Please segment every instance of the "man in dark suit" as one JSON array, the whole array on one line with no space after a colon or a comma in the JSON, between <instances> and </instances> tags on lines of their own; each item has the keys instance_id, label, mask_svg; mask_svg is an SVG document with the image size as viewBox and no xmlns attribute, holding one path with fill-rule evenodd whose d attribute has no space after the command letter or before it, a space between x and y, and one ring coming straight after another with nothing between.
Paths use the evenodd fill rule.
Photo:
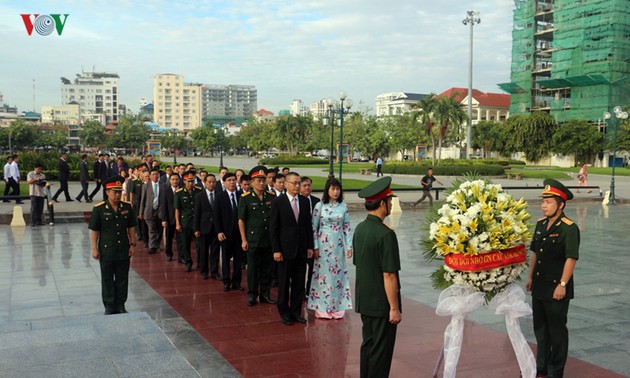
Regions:
<instances>
[{"instance_id":1,"label":"man in dark suit","mask_svg":"<svg viewBox=\"0 0 630 378\"><path fill-rule=\"evenodd\" d=\"M309 203L311 210L311 214L316 204L320 202L319 198L311 195L312 191L312 180L306 176L301 177L300 195L307 199ZM312 276L313 274L314 258L312 257L307 259L308 268L307 273L307 281L306 285L305 298L307 298L310 292Z\"/></svg>"},{"instance_id":2,"label":"man in dark suit","mask_svg":"<svg viewBox=\"0 0 630 378\"><path fill-rule=\"evenodd\" d=\"M88 154L86 154L81 155L82 161L79 167L80 173L80 181L82 189L78 196L75 199L81 203L81 197L85 199L87 203L91 202L88 192L89 181Z\"/></svg>"},{"instance_id":3,"label":"man in dark suit","mask_svg":"<svg viewBox=\"0 0 630 378\"><path fill-rule=\"evenodd\" d=\"M104 155L99 153L98 157L93 164L93 177L96 183L96 187L92 192L89 197L90 202L92 201L94 196L98 193L101 187L102 182L105 178L102 175L102 163L104 159Z\"/></svg>"},{"instance_id":4,"label":"man in dark suit","mask_svg":"<svg viewBox=\"0 0 630 378\"><path fill-rule=\"evenodd\" d=\"M299 195L300 189L300 177L296 172L291 172L286 176L287 192L271 202L270 231L274 261L278 262L278 276L279 280L278 299L278 308L282 321L286 325L292 325L294 320L300 323L306 323L306 319L301 314L305 288L306 260L312 257L314 245L310 205L307 199Z\"/></svg>"},{"instance_id":5,"label":"man in dark suit","mask_svg":"<svg viewBox=\"0 0 630 378\"><path fill-rule=\"evenodd\" d=\"M194 235L197 239L198 263L199 268L202 279L207 279L209 270L212 279L221 280L221 276L218 274L219 256L219 251L217 235L213 222L215 216L214 211L216 204L215 185L216 187L216 178L213 174L209 174L204 183L205 188L195 195L194 204L194 210L193 229ZM207 260L210 256L210 261Z\"/></svg>"},{"instance_id":6,"label":"man in dark suit","mask_svg":"<svg viewBox=\"0 0 630 378\"><path fill-rule=\"evenodd\" d=\"M60 183L60 187L57 191L52 198L55 202L59 202L57 199L62 192L65 196L66 202L70 202L74 201L71 197L69 193L68 186L68 182L70 174L70 168L67 162L67 153L62 153L60 159L58 163L58 170L59 174L58 178Z\"/></svg>"},{"instance_id":7,"label":"man in dark suit","mask_svg":"<svg viewBox=\"0 0 630 378\"><path fill-rule=\"evenodd\" d=\"M171 173L169 179L169 183L164 185L160 189L159 197L160 207L160 214L159 216L162 222L162 227L166 230L165 234L165 253L168 261L172 261L173 256L172 243L175 236L178 250L178 261L182 262L181 249L180 245L181 241L180 234L176 232L176 227L174 204L174 194L179 188L179 174L175 173Z\"/></svg>"},{"instance_id":8,"label":"man in dark suit","mask_svg":"<svg viewBox=\"0 0 630 378\"><path fill-rule=\"evenodd\" d=\"M218 239L221 244L222 266L222 273L224 285L224 291L228 291L231 289L244 290L241 285L242 275L241 267L243 255L242 243L238 226L238 203L240 199L240 193L236 189L236 177L234 173L226 173L223 177L223 182L226 188L217 197L214 209L215 211L214 224ZM232 260L232 275L230 275L230 260Z\"/></svg>"},{"instance_id":9,"label":"man in dark suit","mask_svg":"<svg viewBox=\"0 0 630 378\"><path fill-rule=\"evenodd\" d=\"M161 222L159 217L160 207L161 205L159 201L159 173L158 169L152 169L149 174L150 180L142 186L142 190L139 215L138 218L143 220L146 222L148 230L150 254L155 254L159 248L162 231Z\"/></svg>"}]
</instances>

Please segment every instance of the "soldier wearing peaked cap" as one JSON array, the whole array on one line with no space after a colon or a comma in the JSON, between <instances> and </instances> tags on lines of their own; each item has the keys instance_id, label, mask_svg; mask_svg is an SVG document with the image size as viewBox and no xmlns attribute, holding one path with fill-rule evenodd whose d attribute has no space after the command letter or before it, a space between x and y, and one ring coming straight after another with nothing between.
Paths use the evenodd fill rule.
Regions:
<instances>
[{"instance_id":1,"label":"soldier wearing peaked cap","mask_svg":"<svg viewBox=\"0 0 630 378\"><path fill-rule=\"evenodd\" d=\"M128 291L128 276L130 265L130 258L134 253L136 245L136 234L134 228L136 224L136 216L131 204L120 200L122 193L124 178L120 176L114 176L104 181L103 185L107 196L106 200L95 205L90 218L89 229L92 230L91 235L92 257L99 261L101 270L102 298L106 314L126 313L125 305Z\"/></svg>"},{"instance_id":2,"label":"soldier wearing peaked cap","mask_svg":"<svg viewBox=\"0 0 630 378\"><path fill-rule=\"evenodd\" d=\"M192 269L191 246L193 238L194 199L197 193L203 192L201 188L194 185L196 174L194 170L184 172L183 177L185 186L177 190L174 195L174 203L176 226L176 231L181 233L182 243L182 259L185 265L185 271L189 273Z\"/></svg>"},{"instance_id":3,"label":"soldier wearing peaked cap","mask_svg":"<svg viewBox=\"0 0 630 378\"><path fill-rule=\"evenodd\" d=\"M261 303L273 304L277 303L270 297L271 281L271 271L273 259L269 226L269 220L271 208L271 201L276 198L275 194L266 191L266 176L268 172L264 166L257 166L250 170L252 191L243 193L238 204L238 222L242 245L242 249L246 252L247 266L248 306L254 306L260 298Z\"/></svg>"},{"instance_id":4,"label":"soldier wearing peaked cap","mask_svg":"<svg viewBox=\"0 0 630 378\"><path fill-rule=\"evenodd\" d=\"M562 377L568 353L568 330L566 326L569 302L573 297L573 271L579 256L580 233L576 224L564 215L566 201L573 199L573 193L557 180L547 179L543 182L545 187L542 196L542 210L544 217L537 222L530 249L533 253L530 259L530 269L526 289L532 292L532 302L534 331L537 341L537 377Z\"/></svg>"},{"instance_id":5,"label":"soldier wearing peaked cap","mask_svg":"<svg viewBox=\"0 0 630 378\"><path fill-rule=\"evenodd\" d=\"M392 177L383 177L360 191L358 196L365 199L365 207L368 212L367 218L356 226L353 238L353 262L356 267L356 283L355 296L356 312L361 313L363 340L360 351L360 377L387 377L390 370L396 336L397 325L401 320L401 302L399 273L400 267L400 258L396 232L382 222L390 214L392 205L391 197L396 197L390 188Z\"/></svg>"}]
</instances>

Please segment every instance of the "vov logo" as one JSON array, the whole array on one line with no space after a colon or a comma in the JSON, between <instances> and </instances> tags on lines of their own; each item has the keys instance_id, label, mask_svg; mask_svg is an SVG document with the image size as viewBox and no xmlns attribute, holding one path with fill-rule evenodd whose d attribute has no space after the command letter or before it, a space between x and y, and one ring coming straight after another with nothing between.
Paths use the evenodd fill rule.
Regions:
<instances>
[{"instance_id":1,"label":"vov logo","mask_svg":"<svg viewBox=\"0 0 630 378\"><path fill-rule=\"evenodd\" d=\"M49 36L55 29L58 35L61 35L65 26L66 21L69 14L52 14L48 15L32 14L20 14L24 23L28 35L31 36L34 29L40 36ZM63 21L61 20L63 15Z\"/></svg>"}]
</instances>

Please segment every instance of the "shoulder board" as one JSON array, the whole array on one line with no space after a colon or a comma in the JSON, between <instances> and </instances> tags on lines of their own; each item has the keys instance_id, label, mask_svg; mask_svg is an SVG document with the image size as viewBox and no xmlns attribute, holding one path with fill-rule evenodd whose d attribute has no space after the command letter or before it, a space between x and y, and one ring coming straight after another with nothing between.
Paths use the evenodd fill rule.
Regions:
<instances>
[{"instance_id":1,"label":"shoulder board","mask_svg":"<svg viewBox=\"0 0 630 378\"><path fill-rule=\"evenodd\" d=\"M545 220L546 219L548 218L544 217L539 219L538 218L537 222L540 222Z\"/></svg>"},{"instance_id":2,"label":"shoulder board","mask_svg":"<svg viewBox=\"0 0 630 378\"><path fill-rule=\"evenodd\" d=\"M201 190L203 189L199 186L196 185L193 187L199 190Z\"/></svg>"},{"instance_id":3,"label":"shoulder board","mask_svg":"<svg viewBox=\"0 0 630 378\"><path fill-rule=\"evenodd\" d=\"M270 191L266 191L266 193L272 195L272 196L276 196L276 194L275 193Z\"/></svg>"},{"instance_id":4,"label":"shoulder board","mask_svg":"<svg viewBox=\"0 0 630 378\"><path fill-rule=\"evenodd\" d=\"M252 193L248 191L246 193L245 191L242 195L241 193L241 197L245 197L251 194Z\"/></svg>"},{"instance_id":5,"label":"shoulder board","mask_svg":"<svg viewBox=\"0 0 630 378\"><path fill-rule=\"evenodd\" d=\"M568 225L569 225L569 226L574 224L574 222L568 218L564 217L560 220L564 223Z\"/></svg>"},{"instance_id":6,"label":"shoulder board","mask_svg":"<svg viewBox=\"0 0 630 378\"><path fill-rule=\"evenodd\" d=\"M394 229L385 223L381 223L384 224L382 225L389 229L393 231L395 231Z\"/></svg>"},{"instance_id":7,"label":"shoulder board","mask_svg":"<svg viewBox=\"0 0 630 378\"><path fill-rule=\"evenodd\" d=\"M107 202L103 201L101 202L100 202L95 205L94 206L94 207L98 207L103 205Z\"/></svg>"},{"instance_id":8,"label":"shoulder board","mask_svg":"<svg viewBox=\"0 0 630 378\"><path fill-rule=\"evenodd\" d=\"M130 205L132 205L132 203L128 201L123 201L121 200L120 202Z\"/></svg>"},{"instance_id":9,"label":"shoulder board","mask_svg":"<svg viewBox=\"0 0 630 378\"><path fill-rule=\"evenodd\" d=\"M184 190L184 188L180 188L176 190L176 193L178 193Z\"/></svg>"}]
</instances>

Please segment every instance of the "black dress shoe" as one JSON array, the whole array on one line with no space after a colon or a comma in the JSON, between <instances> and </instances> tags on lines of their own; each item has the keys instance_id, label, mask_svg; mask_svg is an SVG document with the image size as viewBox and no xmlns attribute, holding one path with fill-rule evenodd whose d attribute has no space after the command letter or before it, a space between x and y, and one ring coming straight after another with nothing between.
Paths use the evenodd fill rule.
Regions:
<instances>
[{"instance_id":1,"label":"black dress shoe","mask_svg":"<svg viewBox=\"0 0 630 378\"><path fill-rule=\"evenodd\" d=\"M180 258L179 260L178 258L178 263L183 264L185 264L185 261L184 260Z\"/></svg>"},{"instance_id":2,"label":"black dress shoe","mask_svg":"<svg viewBox=\"0 0 630 378\"><path fill-rule=\"evenodd\" d=\"M232 289L242 291L244 291L244 288L242 286L238 285L234 285L233 284Z\"/></svg>"},{"instance_id":3,"label":"black dress shoe","mask_svg":"<svg viewBox=\"0 0 630 378\"><path fill-rule=\"evenodd\" d=\"M118 314L119 312L115 310L111 309L106 309L104 313L104 315L109 315Z\"/></svg>"},{"instance_id":4,"label":"black dress shoe","mask_svg":"<svg viewBox=\"0 0 630 378\"><path fill-rule=\"evenodd\" d=\"M292 319L293 320L300 323L305 324L307 323L307 319L303 318L305 317L297 316L293 316Z\"/></svg>"},{"instance_id":5,"label":"black dress shoe","mask_svg":"<svg viewBox=\"0 0 630 378\"><path fill-rule=\"evenodd\" d=\"M201 274L201 278L204 280L207 280L208 279L208 275L206 274Z\"/></svg>"},{"instance_id":6,"label":"black dress shoe","mask_svg":"<svg viewBox=\"0 0 630 378\"><path fill-rule=\"evenodd\" d=\"M192 271L192 267L190 265L186 264L185 271L186 272L190 272Z\"/></svg>"},{"instance_id":7,"label":"black dress shoe","mask_svg":"<svg viewBox=\"0 0 630 378\"><path fill-rule=\"evenodd\" d=\"M293 325L293 322L291 318L285 317L284 316L280 319L282 319L282 323L289 326Z\"/></svg>"},{"instance_id":8,"label":"black dress shoe","mask_svg":"<svg viewBox=\"0 0 630 378\"><path fill-rule=\"evenodd\" d=\"M256 303L256 298L254 297L249 297L247 303L248 306L254 306L257 302Z\"/></svg>"},{"instance_id":9,"label":"black dress shoe","mask_svg":"<svg viewBox=\"0 0 630 378\"><path fill-rule=\"evenodd\" d=\"M260 297L260 302L270 304L273 305L278 303L272 299L267 295L265 295Z\"/></svg>"},{"instance_id":10,"label":"black dress shoe","mask_svg":"<svg viewBox=\"0 0 630 378\"><path fill-rule=\"evenodd\" d=\"M157 252L157 248L150 248L149 253L150 254L155 254Z\"/></svg>"},{"instance_id":11,"label":"black dress shoe","mask_svg":"<svg viewBox=\"0 0 630 378\"><path fill-rule=\"evenodd\" d=\"M230 291L230 284L224 284L224 286L223 291L226 292Z\"/></svg>"},{"instance_id":12,"label":"black dress shoe","mask_svg":"<svg viewBox=\"0 0 630 378\"><path fill-rule=\"evenodd\" d=\"M66 199L66 202L72 202L75 200L71 199Z\"/></svg>"},{"instance_id":13,"label":"black dress shoe","mask_svg":"<svg viewBox=\"0 0 630 378\"><path fill-rule=\"evenodd\" d=\"M173 259L173 257L171 256L167 256L166 260L167 262L171 262Z\"/></svg>"},{"instance_id":14,"label":"black dress shoe","mask_svg":"<svg viewBox=\"0 0 630 378\"><path fill-rule=\"evenodd\" d=\"M81 199L75 198L77 202L78 201L80 203L83 201L79 200ZM87 202L87 201L86 200L86 202Z\"/></svg>"},{"instance_id":15,"label":"black dress shoe","mask_svg":"<svg viewBox=\"0 0 630 378\"><path fill-rule=\"evenodd\" d=\"M279 286L279 284L278 280L272 280L271 287L275 287L274 288Z\"/></svg>"},{"instance_id":16,"label":"black dress shoe","mask_svg":"<svg viewBox=\"0 0 630 378\"><path fill-rule=\"evenodd\" d=\"M118 312L122 314L127 313L129 312L125 309L124 305L123 307L119 308Z\"/></svg>"},{"instance_id":17,"label":"black dress shoe","mask_svg":"<svg viewBox=\"0 0 630 378\"><path fill-rule=\"evenodd\" d=\"M223 278L219 275L214 274L210 276L212 277L211 278L214 280L216 280L221 281L222 279Z\"/></svg>"}]
</instances>

